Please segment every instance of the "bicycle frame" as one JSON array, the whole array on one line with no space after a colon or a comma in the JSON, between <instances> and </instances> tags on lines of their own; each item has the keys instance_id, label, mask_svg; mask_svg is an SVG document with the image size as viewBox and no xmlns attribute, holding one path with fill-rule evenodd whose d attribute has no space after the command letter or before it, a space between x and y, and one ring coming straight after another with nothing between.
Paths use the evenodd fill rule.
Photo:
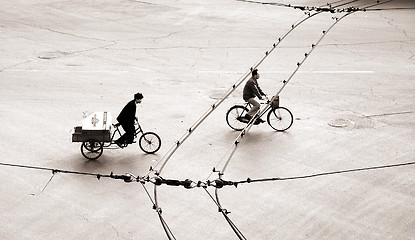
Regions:
<instances>
[{"instance_id":1,"label":"bicycle frame","mask_svg":"<svg viewBox=\"0 0 415 240\"><path fill-rule=\"evenodd\" d=\"M266 114L272 107L270 104L266 109L258 118L262 117L264 114L265 116L265 112ZM243 106L248 109L248 110L252 108L252 104L251 104L247 102L243 105ZM242 110L240 117L244 116L245 114L244 110L243 112ZM261 105L266 104L268 103L260 103Z\"/></svg>"},{"instance_id":2,"label":"bicycle frame","mask_svg":"<svg viewBox=\"0 0 415 240\"><path fill-rule=\"evenodd\" d=\"M112 145L115 141L114 142L114 138L116 134L117 133L118 133L118 137L121 137L122 135L120 129L119 129L121 125L119 124L115 124L113 125L115 129L111 137L108 145L105 145L105 142L103 147L108 147ZM135 124L133 125L136 125L134 133L134 138L136 138L139 134L143 134L144 133L137 119L135 119Z\"/></svg>"},{"instance_id":3,"label":"bicycle frame","mask_svg":"<svg viewBox=\"0 0 415 240\"><path fill-rule=\"evenodd\" d=\"M233 106L227 111L226 116L226 121L229 126L233 129L237 131L243 130L247 126L243 124L245 124L254 121L256 121L252 124L257 125L265 120L258 120L267 113L266 121L274 130L279 131L284 131L291 127L293 121L293 117L291 112L287 108L279 106L279 101L275 101L273 100L272 104L268 98L266 102L258 102L261 104L268 104L265 108L260 109L255 115L256 120L252 119L248 122L243 118L251 108L252 110L252 104L246 102L243 104L237 104Z\"/></svg>"}]
</instances>

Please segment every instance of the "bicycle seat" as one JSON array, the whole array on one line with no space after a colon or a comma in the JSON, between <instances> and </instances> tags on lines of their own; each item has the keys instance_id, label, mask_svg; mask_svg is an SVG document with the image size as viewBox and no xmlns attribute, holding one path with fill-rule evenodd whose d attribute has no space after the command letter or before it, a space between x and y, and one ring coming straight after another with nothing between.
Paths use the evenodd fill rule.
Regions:
<instances>
[{"instance_id":1,"label":"bicycle seat","mask_svg":"<svg viewBox=\"0 0 415 240\"><path fill-rule=\"evenodd\" d=\"M122 124L118 123L111 124L115 127L118 127Z\"/></svg>"}]
</instances>

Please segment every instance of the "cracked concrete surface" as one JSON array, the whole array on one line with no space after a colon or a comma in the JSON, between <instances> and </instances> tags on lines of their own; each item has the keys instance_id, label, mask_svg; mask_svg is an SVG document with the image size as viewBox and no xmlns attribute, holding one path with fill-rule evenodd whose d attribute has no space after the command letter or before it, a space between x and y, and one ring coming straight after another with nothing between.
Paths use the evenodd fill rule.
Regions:
<instances>
[{"instance_id":1,"label":"cracked concrete surface","mask_svg":"<svg viewBox=\"0 0 415 240\"><path fill-rule=\"evenodd\" d=\"M128 172L141 176L158 163L178 138L258 60L304 13L297 9L239 1L138 1L130 0L88 1L19 0L0 4L0 113L2 162L106 174L122 174ZM357 12L347 17L334 27L307 60L281 94L281 105L290 109L295 119L292 127L284 133L275 132L266 124L253 127L229 163L223 179L230 180L299 176L331 171L413 162L415 154L415 71L414 52L415 40L414 15L415 3L411 0L397 0L378 6L395 10ZM327 176L303 180L245 184L218 190L222 206L232 213L228 215L247 239L414 239L415 190L414 165ZM52 176L51 172L0 166L1 239L167 239L145 190L139 184L58 173ZM71 132L86 112L109 111L115 116L137 90L146 96L137 110L143 130L158 132L164 145L156 155L146 155L135 145L125 149L107 150L97 161L88 161L81 156L79 143L71 143ZM240 87L197 129L166 165L162 173L163 177L172 179L213 180L218 176L211 169L223 164L238 133L226 126L225 113L234 104L242 103ZM161 186L157 193L163 216L177 239L238 239L204 190ZM332 14L325 13L310 19L289 35L259 68L261 73L260 86L266 92L271 95L295 68L297 63L325 29L333 23ZM327 2L320 0L287 0L292 5L322 6ZM152 184L145 184L149 191L153 191ZM371 0L357 0L360 5Z\"/></svg>"}]
</instances>

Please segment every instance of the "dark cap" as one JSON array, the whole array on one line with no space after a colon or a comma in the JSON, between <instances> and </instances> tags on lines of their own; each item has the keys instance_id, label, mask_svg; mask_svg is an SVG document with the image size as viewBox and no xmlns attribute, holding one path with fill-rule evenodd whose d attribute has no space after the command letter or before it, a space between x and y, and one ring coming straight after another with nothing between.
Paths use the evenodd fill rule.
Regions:
<instances>
[{"instance_id":1,"label":"dark cap","mask_svg":"<svg viewBox=\"0 0 415 240\"><path fill-rule=\"evenodd\" d=\"M143 99L143 95L141 93L137 93L134 95L134 99Z\"/></svg>"}]
</instances>

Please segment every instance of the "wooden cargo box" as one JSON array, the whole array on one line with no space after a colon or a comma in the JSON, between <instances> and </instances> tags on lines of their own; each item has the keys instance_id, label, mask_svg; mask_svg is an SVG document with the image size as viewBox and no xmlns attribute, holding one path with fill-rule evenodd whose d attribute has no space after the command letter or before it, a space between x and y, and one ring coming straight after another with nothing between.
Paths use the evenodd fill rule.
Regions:
<instances>
[{"instance_id":1,"label":"wooden cargo box","mask_svg":"<svg viewBox=\"0 0 415 240\"><path fill-rule=\"evenodd\" d=\"M75 131L72 135L72 142L83 142L91 140L102 142L109 142L111 139L111 130L112 118L110 113L106 112L95 112L87 116L83 121L82 126L76 126Z\"/></svg>"}]
</instances>

